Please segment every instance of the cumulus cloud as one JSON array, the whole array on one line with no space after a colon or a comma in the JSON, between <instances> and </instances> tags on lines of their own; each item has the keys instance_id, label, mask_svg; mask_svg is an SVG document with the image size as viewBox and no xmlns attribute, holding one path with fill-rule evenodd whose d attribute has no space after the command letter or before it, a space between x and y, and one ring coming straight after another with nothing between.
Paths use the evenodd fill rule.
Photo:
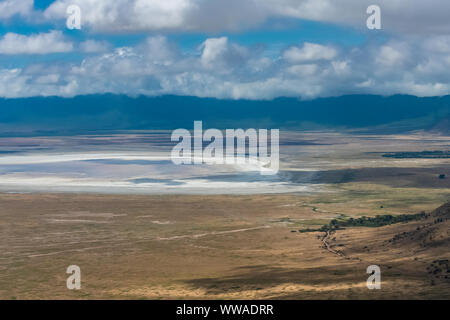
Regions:
<instances>
[{"instance_id":1,"label":"cumulus cloud","mask_svg":"<svg viewBox=\"0 0 450 320\"><path fill-rule=\"evenodd\" d=\"M27 96L24 91L28 86L27 81L29 77L23 75L21 69L0 69L0 96L5 97L16 97Z\"/></svg>"},{"instance_id":2,"label":"cumulus cloud","mask_svg":"<svg viewBox=\"0 0 450 320\"><path fill-rule=\"evenodd\" d=\"M157 65L170 65L177 59L179 54L177 48L175 44L169 42L166 37L162 36L155 36L153 37L148 37L142 44L138 45L137 50L138 53L146 57L152 64Z\"/></svg>"},{"instance_id":3,"label":"cumulus cloud","mask_svg":"<svg viewBox=\"0 0 450 320\"><path fill-rule=\"evenodd\" d=\"M82 14L82 26L98 32L110 33L172 30L209 32L246 30L260 26L272 18L295 18L346 25L363 30L366 28L367 6L374 4L373 0L226 0L95 0L56 0L44 11L33 9L33 0L1 0L0 5L0 21L19 15L30 21L40 22L61 23L67 18L66 11L67 7L74 4L80 6ZM385 32L412 35L450 35L450 21L447 16L450 11L450 0L379 0L375 3L381 7L382 28Z\"/></svg>"},{"instance_id":4,"label":"cumulus cloud","mask_svg":"<svg viewBox=\"0 0 450 320\"><path fill-rule=\"evenodd\" d=\"M318 60L332 60L337 55L337 51L331 47L313 43L305 42L301 48L295 47L295 46L290 48L284 52L283 57L290 62L302 62Z\"/></svg>"},{"instance_id":5,"label":"cumulus cloud","mask_svg":"<svg viewBox=\"0 0 450 320\"><path fill-rule=\"evenodd\" d=\"M374 3L368 0L118 0L57 0L43 11L36 11L31 0L0 0L0 20L19 16L34 21L64 25L68 5L77 4L81 9L82 32L89 35L89 39L75 45L59 31L27 35L8 33L0 37L0 54L38 54L70 52L75 48L84 54L81 62L74 62L69 59L56 62L30 63L24 67L0 69L0 96L13 97L40 95L54 95L71 96L79 94L104 93L159 95L164 94L197 95L201 97L267 99L282 96L300 96L306 98L357 93L392 94L439 95L450 94L450 21L447 17L450 7L450 1L444 0L379 0L384 40L371 41L355 47L318 43L313 41L265 50L265 46L248 46L236 43L226 36L209 37L195 50L184 51L164 36L152 36L133 46L114 48L110 43L98 40L98 34L138 33L195 32L220 34L224 31L239 31L254 28L273 18L282 22L286 17L297 18L350 26L366 32L367 6Z\"/></svg>"},{"instance_id":6,"label":"cumulus cloud","mask_svg":"<svg viewBox=\"0 0 450 320\"><path fill-rule=\"evenodd\" d=\"M67 6L73 4L79 5L82 11L82 17L83 25L100 32L120 32L166 30L193 31L234 31L252 28L260 25L271 18L290 17L323 22L348 25L361 29L365 29L367 16L366 10L368 6L374 4L372 0L230 0L226 1L220 0L98 0L56 0L44 13L45 19L65 19ZM406 34L450 34L450 21L447 16L450 11L450 2L446 0L379 0L375 3L381 7L382 27L385 31Z\"/></svg>"},{"instance_id":7,"label":"cumulus cloud","mask_svg":"<svg viewBox=\"0 0 450 320\"><path fill-rule=\"evenodd\" d=\"M318 70L318 66L315 64L305 64L303 65L294 65L287 68L287 72L288 72L294 75L311 76L315 74Z\"/></svg>"},{"instance_id":8,"label":"cumulus cloud","mask_svg":"<svg viewBox=\"0 0 450 320\"><path fill-rule=\"evenodd\" d=\"M392 33L410 34L450 34L450 21L448 18L448 12L450 12L450 2L446 0L431 0L427 1L417 0L379 0L377 1L369 0L266 0L264 1L272 14L276 13L282 16L287 16L316 21L342 24L352 26L361 29L366 28L366 20L368 16L366 12L367 7L374 4L378 5L381 10L382 29Z\"/></svg>"},{"instance_id":9,"label":"cumulus cloud","mask_svg":"<svg viewBox=\"0 0 450 320\"><path fill-rule=\"evenodd\" d=\"M57 53L68 52L72 50L73 46L71 42L65 40L61 31L55 31L55 30L47 33L43 33L28 35L23 35L15 33L6 33L0 40L0 54L40 54Z\"/></svg>"},{"instance_id":10,"label":"cumulus cloud","mask_svg":"<svg viewBox=\"0 0 450 320\"><path fill-rule=\"evenodd\" d=\"M99 0L95 1L87 0L63 0L56 1L47 8L44 13L45 18L52 20L55 19L67 19L66 10L69 5L77 5L81 8L82 24L95 30L108 32L117 31L136 31L155 30L180 28L186 22L185 18L187 13L196 6L193 0L118 0L113 1ZM185 28L190 28L186 24Z\"/></svg>"},{"instance_id":11,"label":"cumulus cloud","mask_svg":"<svg viewBox=\"0 0 450 320\"><path fill-rule=\"evenodd\" d=\"M228 41L227 37L223 37L219 38L213 38L205 40L205 41L202 45L203 51L201 56L201 60L204 65L208 66L212 66L212 63L223 55L227 48Z\"/></svg>"},{"instance_id":12,"label":"cumulus cloud","mask_svg":"<svg viewBox=\"0 0 450 320\"><path fill-rule=\"evenodd\" d=\"M33 12L33 6L34 0L5 0L0 3L0 21L8 19L17 15L27 17Z\"/></svg>"},{"instance_id":13,"label":"cumulus cloud","mask_svg":"<svg viewBox=\"0 0 450 320\"><path fill-rule=\"evenodd\" d=\"M224 37L206 39L196 52L182 50L163 36L149 37L133 47L120 47L86 56L81 63L69 62L32 64L22 68L0 70L0 96L13 97L40 95L74 96L80 94L109 93L136 95L151 95L172 94L235 99L269 99L281 96L290 96L308 98L359 93L369 93L386 95L399 93L423 96L450 94L450 74L445 71L450 65L449 54L426 43L408 42L388 42L379 47L370 46L338 49L314 43L304 43L296 48L302 53L294 55L295 59L286 59L286 51L292 49L280 50L278 55L268 54L263 50L257 50L237 44ZM310 48L321 48L318 52Z\"/></svg>"},{"instance_id":14,"label":"cumulus cloud","mask_svg":"<svg viewBox=\"0 0 450 320\"><path fill-rule=\"evenodd\" d=\"M399 50L398 49L388 45L383 45L379 51L378 55L376 57L376 62L384 66L388 67L392 67L397 66L403 63L404 59L404 54Z\"/></svg>"}]
</instances>

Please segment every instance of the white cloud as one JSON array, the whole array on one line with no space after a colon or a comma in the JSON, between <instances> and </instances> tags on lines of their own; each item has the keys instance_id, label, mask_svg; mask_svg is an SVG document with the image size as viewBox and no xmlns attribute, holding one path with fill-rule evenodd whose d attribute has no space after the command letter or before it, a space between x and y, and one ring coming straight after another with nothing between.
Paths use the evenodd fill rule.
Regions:
<instances>
[{"instance_id":1,"label":"white cloud","mask_svg":"<svg viewBox=\"0 0 450 320\"><path fill-rule=\"evenodd\" d=\"M28 36L14 33L6 33L0 40L0 54L42 54L68 52L71 51L73 47L72 43L65 40L61 31L51 31L47 33L32 34Z\"/></svg>"},{"instance_id":2,"label":"white cloud","mask_svg":"<svg viewBox=\"0 0 450 320\"><path fill-rule=\"evenodd\" d=\"M45 20L52 23L61 23L67 18L66 11L68 6L74 4L79 5L82 11L82 26L100 32L108 33L167 30L212 32L246 30L260 26L271 18L296 18L351 26L365 31L367 15L366 10L369 5L376 4L381 8L382 29L390 33L413 35L450 35L450 20L447 15L450 10L450 0L379 0L375 2L371 0L209 0L62 0L55 0L45 11L33 10L33 0L1 0L0 5L0 20L6 20L18 14L28 20L39 23Z\"/></svg>"},{"instance_id":3,"label":"white cloud","mask_svg":"<svg viewBox=\"0 0 450 320\"><path fill-rule=\"evenodd\" d=\"M228 42L227 37L222 37L220 38L211 38L206 40L201 46L203 50L201 57L202 63L206 66L212 66L213 62L218 59L224 54L227 48Z\"/></svg>"},{"instance_id":4,"label":"white cloud","mask_svg":"<svg viewBox=\"0 0 450 320\"><path fill-rule=\"evenodd\" d=\"M350 70L349 61L345 60L347 61L333 61L332 64L333 68L336 73L341 75L348 74Z\"/></svg>"},{"instance_id":5,"label":"white cloud","mask_svg":"<svg viewBox=\"0 0 450 320\"><path fill-rule=\"evenodd\" d=\"M303 65L294 65L287 68L287 71L295 75L307 76L311 76L315 74L318 70L318 66L315 64L305 64Z\"/></svg>"},{"instance_id":6,"label":"white cloud","mask_svg":"<svg viewBox=\"0 0 450 320\"><path fill-rule=\"evenodd\" d=\"M16 15L27 17L32 13L33 9L33 0L5 0L0 3L0 20L5 20L10 18Z\"/></svg>"},{"instance_id":7,"label":"white cloud","mask_svg":"<svg viewBox=\"0 0 450 320\"><path fill-rule=\"evenodd\" d=\"M81 10L82 25L86 25L97 31L141 31L150 30L173 29L183 27L190 28L185 23L185 17L188 12L195 7L193 0L117 0L113 1L101 0L60 0L53 3L45 10L44 15L47 19L66 19L66 8L70 5L78 5Z\"/></svg>"},{"instance_id":8,"label":"white cloud","mask_svg":"<svg viewBox=\"0 0 450 320\"><path fill-rule=\"evenodd\" d=\"M316 97L354 93L438 95L450 93L450 22L450 0L380 0L383 35L387 40L383 42L370 41L358 47L319 44L310 42L278 49L238 45L225 36L206 39L195 52L184 52L164 36L149 37L134 47L113 48L109 43L97 40L96 33L116 34L120 33L147 32L162 34L166 32L211 32L222 35L224 31L239 31L255 28L272 18L282 24L287 17L292 17L354 27L363 33L380 35L380 31L367 31L366 26L366 8L373 0L119 0L57 0L44 11L34 10L32 0L0 0L0 21L19 16L32 23L44 22L64 27L67 5L78 4L82 12L82 28L92 39L77 44L77 50L87 53L81 63L64 61L30 64L23 68L0 69L0 96L11 97L38 95L70 95L109 92L114 93L155 95L160 94L196 95L204 97L257 99L284 96ZM29 35L8 33L0 37L0 54L42 54L72 51L74 46L59 30Z\"/></svg>"},{"instance_id":9,"label":"white cloud","mask_svg":"<svg viewBox=\"0 0 450 320\"><path fill-rule=\"evenodd\" d=\"M272 15L275 14L309 20L348 25L361 29L365 29L367 16L366 10L369 5L377 4L381 10L381 15L382 29L391 33L412 34L418 34L422 35L431 34L450 34L450 21L448 18L448 12L450 12L450 1L444 0L430 0L426 1L420 0L338 0L264 0Z\"/></svg>"},{"instance_id":10,"label":"white cloud","mask_svg":"<svg viewBox=\"0 0 450 320\"><path fill-rule=\"evenodd\" d=\"M60 78L60 75L56 74L48 74L46 75L38 76L34 81L35 83L40 84L57 84Z\"/></svg>"},{"instance_id":11,"label":"white cloud","mask_svg":"<svg viewBox=\"0 0 450 320\"><path fill-rule=\"evenodd\" d=\"M29 77L27 77L21 74L22 73L20 69L0 69L0 96L5 97L14 97L29 96L23 91L28 89L27 81ZM34 93L37 95L39 93Z\"/></svg>"},{"instance_id":12,"label":"white cloud","mask_svg":"<svg viewBox=\"0 0 450 320\"><path fill-rule=\"evenodd\" d=\"M365 29L367 16L366 10L369 5L374 4L372 0L230 0L132 0L57 0L45 11L44 16L48 19L66 19L66 7L71 4L78 4L82 11L82 20L84 25L97 31L106 32L170 30L189 31L234 31L252 28L259 26L270 18L291 17L328 23L335 23L353 26L359 29ZM388 32L408 34L450 34L450 21L447 16L450 11L450 1L444 0L379 0L375 3L381 7L382 28Z\"/></svg>"},{"instance_id":13,"label":"white cloud","mask_svg":"<svg viewBox=\"0 0 450 320\"><path fill-rule=\"evenodd\" d=\"M331 47L313 43L305 42L301 48L296 47L292 47L285 51L283 55L284 59L288 60L290 62L294 63L310 61L319 60L332 60L337 55L337 51Z\"/></svg>"},{"instance_id":14,"label":"white cloud","mask_svg":"<svg viewBox=\"0 0 450 320\"><path fill-rule=\"evenodd\" d=\"M147 57L153 64L160 65L168 65L172 64L177 57L178 54L176 46L169 42L166 37L161 36L147 37L142 44L138 46L138 51L143 55Z\"/></svg>"},{"instance_id":15,"label":"white cloud","mask_svg":"<svg viewBox=\"0 0 450 320\"><path fill-rule=\"evenodd\" d=\"M327 48L310 55L311 48L326 47L312 43L301 45L293 59L286 59L286 49L274 56L272 50L268 56L265 51L238 45L226 37L206 39L197 52L183 51L163 36L148 38L133 47L122 47L86 56L81 63L68 62L31 64L22 69L0 69L0 97L18 97L40 95L46 96L50 95L71 96L81 94L110 93L136 95L158 95L165 94L192 95L201 97L263 99L285 96L311 98L356 93L369 93L386 95L399 93L423 96L450 94L450 75L447 71L450 66L449 54L422 43L412 42L389 42L378 47L373 45L356 48L333 48L336 52L323 55ZM430 36L429 41L435 41Z\"/></svg>"},{"instance_id":16,"label":"white cloud","mask_svg":"<svg viewBox=\"0 0 450 320\"><path fill-rule=\"evenodd\" d=\"M201 51L200 61L202 66L206 69L206 71L223 74L233 74L242 68L244 63L247 67L251 67L247 64L253 63L252 67L255 68L255 64L268 63L262 60L256 61L250 61L252 54L248 48L234 43L230 43L227 37L221 37L219 38L208 38L201 44L199 48Z\"/></svg>"},{"instance_id":17,"label":"white cloud","mask_svg":"<svg viewBox=\"0 0 450 320\"><path fill-rule=\"evenodd\" d=\"M389 67L397 66L402 63L403 63L404 59L404 54L399 50L398 49L388 45L383 45L385 46L382 46L378 55L376 58L376 62L384 66Z\"/></svg>"}]
</instances>

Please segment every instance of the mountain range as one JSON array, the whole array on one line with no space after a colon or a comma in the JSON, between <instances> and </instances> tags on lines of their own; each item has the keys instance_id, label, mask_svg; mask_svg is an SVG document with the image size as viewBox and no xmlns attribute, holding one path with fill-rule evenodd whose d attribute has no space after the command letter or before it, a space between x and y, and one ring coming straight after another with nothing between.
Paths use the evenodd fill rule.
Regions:
<instances>
[{"instance_id":1,"label":"mountain range","mask_svg":"<svg viewBox=\"0 0 450 320\"><path fill-rule=\"evenodd\" d=\"M170 95L153 97L104 94L96 95L77 96L72 98L52 97L40 97L9 99L0 99L0 132L1 136L30 135L50 135L107 132L119 130L150 130L183 128L192 129L194 120L202 120L205 128L271 128L309 130L351 130L360 132L395 133L417 130L435 131L445 134L450 134L450 96L434 97L420 97L405 95L397 95L385 97L374 95L353 95L305 100L294 98L279 98L272 100L226 100Z\"/></svg>"}]
</instances>

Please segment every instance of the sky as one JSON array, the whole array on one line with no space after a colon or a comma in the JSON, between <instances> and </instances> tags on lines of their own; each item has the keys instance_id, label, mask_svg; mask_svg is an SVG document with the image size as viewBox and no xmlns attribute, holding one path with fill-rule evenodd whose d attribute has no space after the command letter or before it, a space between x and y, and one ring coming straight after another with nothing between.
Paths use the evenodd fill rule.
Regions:
<instances>
[{"instance_id":1,"label":"sky","mask_svg":"<svg viewBox=\"0 0 450 320\"><path fill-rule=\"evenodd\" d=\"M271 99L282 96L308 99L349 94L378 94L382 95L405 94L420 96L438 96L450 94L450 0L178 0L0 0L0 97L13 98L36 96L52 96L71 97L79 95L108 93L151 96L168 94L227 99ZM374 4L380 7L381 29L368 29L366 23L368 18L367 7ZM66 24L68 17L67 8L76 4L80 10L81 29L69 29Z\"/></svg>"}]
</instances>

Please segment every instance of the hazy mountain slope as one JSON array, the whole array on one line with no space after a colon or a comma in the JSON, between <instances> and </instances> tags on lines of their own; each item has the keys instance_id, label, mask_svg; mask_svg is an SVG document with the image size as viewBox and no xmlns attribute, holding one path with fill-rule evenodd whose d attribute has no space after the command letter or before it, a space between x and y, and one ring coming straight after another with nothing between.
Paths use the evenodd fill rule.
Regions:
<instances>
[{"instance_id":1,"label":"hazy mountain slope","mask_svg":"<svg viewBox=\"0 0 450 320\"><path fill-rule=\"evenodd\" d=\"M0 133L5 134L31 133L38 131L45 133L80 133L98 130L156 129L192 128L193 120L203 120L205 127L230 128L236 127L281 128L300 128L304 129L327 128L352 128L373 129L386 133L412 130L431 129L448 133L447 122L441 122L450 117L450 96L423 98L401 95L386 97L370 95L353 95L304 101L293 98L280 98L269 101L231 100L175 96L146 97L142 96L134 98L122 95L90 95L71 98L43 97L16 99L0 99Z\"/></svg>"}]
</instances>

